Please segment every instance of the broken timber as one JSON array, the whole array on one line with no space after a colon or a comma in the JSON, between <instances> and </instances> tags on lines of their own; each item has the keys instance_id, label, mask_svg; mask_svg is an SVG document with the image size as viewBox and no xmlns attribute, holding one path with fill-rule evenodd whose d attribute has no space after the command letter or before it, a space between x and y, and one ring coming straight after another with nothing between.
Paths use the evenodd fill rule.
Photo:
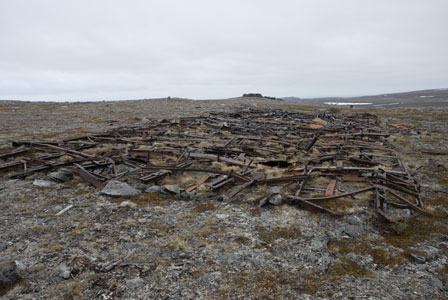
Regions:
<instances>
[{"instance_id":1,"label":"broken timber","mask_svg":"<svg viewBox=\"0 0 448 300\"><path fill-rule=\"evenodd\" d=\"M420 196L418 184L405 161L400 158L386 139L387 135L379 127L376 116L368 114L347 113L338 115L303 112L289 112L281 110L244 110L237 113L212 113L208 116L154 121L142 127L119 127L103 134L91 134L61 141L14 141L11 149L2 149L0 153L0 174L8 178L24 178L35 173L52 171L64 167L71 167L75 173L98 189L102 189L108 181L122 179L130 183L154 184L170 176L192 175L195 183L183 187L187 192L204 193L227 193L231 199L242 199L250 195L260 200L264 193L259 187L274 185L282 186L280 193L292 203L337 215L341 214L325 205L334 204L341 198L356 204L358 194L372 194L373 207L379 216L390 222L394 222L427 213ZM211 195L201 194L204 199ZM406 209L412 213L404 213Z\"/></svg>"}]
</instances>

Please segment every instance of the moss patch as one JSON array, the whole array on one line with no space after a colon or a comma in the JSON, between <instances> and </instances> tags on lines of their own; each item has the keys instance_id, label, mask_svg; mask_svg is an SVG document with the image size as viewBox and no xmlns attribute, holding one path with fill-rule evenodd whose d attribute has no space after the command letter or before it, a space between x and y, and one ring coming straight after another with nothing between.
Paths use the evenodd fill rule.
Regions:
<instances>
[{"instance_id":1,"label":"moss patch","mask_svg":"<svg viewBox=\"0 0 448 300\"><path fill-rule=\"evenodd\" d=\"M158 193L145 193L133 198L130 200L140 206L145 206L149 205L156 206L167 206L171 204L174 201L175 197L174 195L162 195Z\"/></svg>"},{"instance_id":2,"label":"moss patch","mask_svg":"<svg viewBox=\"0 0 448 300\"><path fill-rule=\"evenodd\" d=\"M366 277L371 277L371 274L365 270L360 266L356 263L348 259L344 258L339 258L341 259L337 260L332 264L330 266L328 270L328 273L332 275L339 276L343 276Z\"/></svg>"},{"instance_id":3,"label":"moss patch","mask_svg":"<svg viewBox=\"0 0 448 300\"><path fill-rule=\"evenodd\" d=\"M192 211L198 213L199 213L212 210L216 210L217 208L217 206L213 204L209 203L204 203L196 206Z\"/></svg>"},{"instance_id":4,"label":"moss patch","mask_svg":"<svg viewBox=\"0 0 448 300\"><path fill-rule=\"evenodd\" d=\"M260 239L269 244L273 243L274 242L279 239L287 239L285 240L293 239L297 239L301 237L301 233L299 229L295 226L287 226L285 227L277 226L271 229L268 229L260 225L256 225L254 229L258 234Z\"/></svg>"}]
</instances>

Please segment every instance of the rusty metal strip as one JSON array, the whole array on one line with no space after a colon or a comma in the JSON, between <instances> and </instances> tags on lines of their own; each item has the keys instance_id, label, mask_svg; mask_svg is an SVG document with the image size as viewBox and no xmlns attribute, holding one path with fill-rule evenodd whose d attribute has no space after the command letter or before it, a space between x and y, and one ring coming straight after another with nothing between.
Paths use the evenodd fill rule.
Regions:
<instances>
[{"instance_id":1,"label":"rusty metal strip","mask_svg":"<svg viewBox=\"0 0 448 300\"><path fill-rule=\"evenodd\" d=\"M386 187L382 187L382 189L386 190L391 194L401 201L405 203L411 207L415 210L420 212L421 213L426 214L426 210L414 204L407 199L398 194L391 189Z\"/></svg>"},{"instance_id":2,"label":"rusty metal strip","mask_svg":"<svg viewBox=\"0 0 448 300\"><path fill-rule=\"evenodd\" d=\"M351 192L344 193L336 195L324 197L308 198L297 197L295 196L289 195L288 198L305 201L321 201L335 199L343 197L351 196L357 194L370 191L371 190L375 189L375 187L374 186L370 186L368 187Z\"/></svg>"},{"instance_id":3,"label":"rusty metal strip","mask_svg":"<svg viewBox=\"0 0 448 300\"><path fill-rule=\"evenodd\" d=\"M207 185L213 189L217 189L229 183L231 183L235 180L232 178L228 178L226 175L226 177L218 179L215 181Z\"/></svg>"},{"instance_id":4,"label":"rusty metal strip","mask_svg":"<svg viewBox=\"0 0 448 300\"><path fill-rule=\"evenodd\" d=\"M378 214L388 221L392 223L396 223L398 220L395 218L390 216L385 213L385 205L386 200L385 196L385 192L384 190L380 188L376 188L375 208Z\"/></svg>"},{"instance_id":5,"label":"rusty metal strip","mask_svg":"<svg viewBox=\"0 0 448 300\"><path fill-rule=\"evenodd\" d=\"M210 177L209 175L205 175L203 176L193 185L187 188L186 187L186 192L190 192L194 190L207 181Z\"/></svg>"},{"instance_id":6,"label":"rusty metal strip","mask_svg":"<svg viewBox=\"0 0 448 300\"><path fill-rule=\"evenodd\" d=\"M330 214L335 216L339 215L337 213L331 210L314 203L310 202L306 200L298 199L294 199L297 200L298 200L300 204L304 204L317 209L319 210Z\"/></svg>"},{"instance_id":7,"label":"rusty metal strip","mask_svg":"<svg viewBox=\"0 0 448 300\"><path fill-rule=\"evenodd\" d=\"M171 174L172 172L168 170L161 170L144 176L139 178L143 182L147 182L158 179L167 175Z\"/></svg>"},{"instance_id":8,"label":"rusty metal strip","mask_svg":"<svg viewBox=\"0 0 448 300\"><path fill-rule=\"evenodd\" d=\"M103 189L105 185L99 178L92 174L79 164L74 164L75 168L74 171L78 173L82 178L93 185L98 189Z\"/></svg>"},{"instance_id":9,"label":"rusty metal strip","mask_svg":"<svg viewBox=\"0 0 448 300\"><path fill-rule=\"evenodd\" d=\"M238 194L245 189L249 187L256 182L254 181L256 180L251 180L253 181L250 181L238 186L230 193L229 197L232 198L236 196Z\"/></svg>"},{"instance_id":10,"label":"rusty metal strip","mask_svg":"<svg viewBox=\"0 0 448 300\"><path fill-rule=\"evenodd\" d=\"M333 196L336 184L336 179L332 179L334 180L331 180L327 187L325 192L325 196Z\"/></svg>"},{"instance_id":11,"label":"rusty metal strip","mask_svg":"<svg viewBox=\"0 0 448 300\"><path fill-rule=\"evenodd\" d=\"M0 159L4 159L15 156L27 153L29 150L29 148L24 148L26 149L17 149L17 150L5 153L0 153Z\"/></svg>"}]
</instances>

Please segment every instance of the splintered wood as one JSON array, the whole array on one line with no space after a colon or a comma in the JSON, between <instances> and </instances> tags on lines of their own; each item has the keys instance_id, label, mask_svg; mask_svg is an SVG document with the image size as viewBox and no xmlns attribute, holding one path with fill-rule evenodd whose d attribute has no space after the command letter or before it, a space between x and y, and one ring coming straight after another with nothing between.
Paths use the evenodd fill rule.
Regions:
<instances>
[{"instance_id":1,"label":"splintered wood","mask_svg":"<svg viewBox=\"0 0 448 300\"><path fill-rule=\"evenodd\" d=\"M136 182L151 185L170 178L179 180L178 184L188 192L197 194L197 199L208 199L215 195L227 195L233 201L249 199L268 199L275 194L280 194L289 204L337 215L349 212L344 210L341 201L353 208L362 209L374 208L379 215L391 223L426 212L419 193L419 185L413 177L407 165L395 152L378 125L376 116L364 113L330 114L317 114L276 110L247 110L236 113L211 113L206 117L197 117L153 121L142 127L120 127L101 135L93 134L62 141L17 141L12 143L13 148L0 152L0 170L6 178L24 178L38 172L46 172L68 167L86 181L100 189L110 180L123 180L131 184ZM181 179L187 176L193 177L188 183Z\"/></svg>"}]
</instances>

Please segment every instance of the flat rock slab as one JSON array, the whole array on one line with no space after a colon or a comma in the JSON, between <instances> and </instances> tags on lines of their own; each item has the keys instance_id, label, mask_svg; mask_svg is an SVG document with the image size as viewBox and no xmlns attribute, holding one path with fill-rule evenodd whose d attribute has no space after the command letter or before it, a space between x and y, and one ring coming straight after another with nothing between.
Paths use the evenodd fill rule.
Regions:
<instances>
[{"instance_id":1,"label":"flat rock slab","mask_svg":"<svg viewBox=\"0 0 448 300\"><path fill-rule=\"evenodd\" d=\"M33 181L33 185L35 186L42 187L51 187L55 185L55 183L51 181L46 180L42 180L36 179Z\"/></svg>"},{"instance_id":2,"label":"flat rock slab","mask_svg":"<svg viewBox=\"0 0 448 300\"><path fill-rule=\"evenodd\" d=\"M176 194L180 194L182 190L182 188L181 188L177 185L164 185L163 187L165 191L169 192L170 193Z\"/></svg>"},{"instance_id":3,"label":"flat rock slab","mask_svg":"<svg viewBox=\"0 0 448 300\"><path fill-rule=\"evenodd\" d=\"M69 169L63 168L62 168L58 170L58 171L50 173L50 178L58 182L63 182L70 181L73 177L73 171Z\"/></svg>"},{"instance_id":4,"label":"flat rock slab","mask_svg":"<svg viewBox=\"0 0 448 300\"><path fill-rule=\"evenodd\" d=\"M118 181L110 181L101 191L101 193L109 196L116 197L123 197L127 198L134 197L140 195L140 193L138 190L126 183Z\"/></svg>"}]
</instances>

